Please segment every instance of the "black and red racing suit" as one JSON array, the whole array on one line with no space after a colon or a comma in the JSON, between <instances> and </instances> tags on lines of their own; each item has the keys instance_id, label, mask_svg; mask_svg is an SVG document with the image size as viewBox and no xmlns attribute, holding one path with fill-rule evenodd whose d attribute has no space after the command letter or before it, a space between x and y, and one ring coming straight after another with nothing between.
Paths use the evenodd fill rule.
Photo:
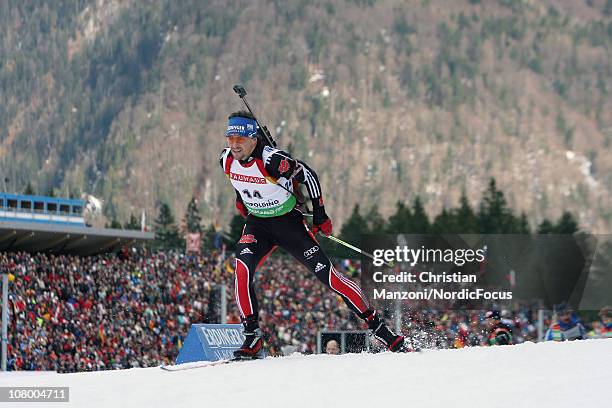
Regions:
<instances>
[{"instance_id":1,"label":"black and red racing suit","mask_svg":"<svg viewBox=\"0 0 612 408\"><path fill-rule=\"evenodd\" d=\"M242 235L236 247L235 286L235 297L242 319L258 319L258 301L253 285L253 278L256 271L275 248L282 247L304 265L323 283L339 295L358 316L367 320L373 313L359 286L336 270L307 226L302 212L297 210L293 182L305 184L313 206L313 224L318 225L323 224L328 218L325 212L320 184L316 173L305 163L294 159L286 152L266 146L259 140L256 148L248 159L242 161L234 160L229 148L224 149L220 158L220 164L236 190L237 207L243 210L246 220Z\"/></svg>"}]
</instances>

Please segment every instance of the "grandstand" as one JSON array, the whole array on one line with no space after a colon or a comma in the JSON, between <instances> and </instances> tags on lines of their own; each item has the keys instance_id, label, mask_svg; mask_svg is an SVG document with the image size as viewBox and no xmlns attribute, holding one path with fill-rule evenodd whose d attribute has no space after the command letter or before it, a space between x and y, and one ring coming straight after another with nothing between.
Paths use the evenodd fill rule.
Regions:
<instances>
[{"instance_id":1,"label":"grandstand","mask_svg":"<svg viewBox=\"0 0 612 408\"><path fill-rule=\"evenodd\" d=\"M84 226L85 224L83 213L85 206L85 201L83 200L49 197L43 196L0 193L0 219L4 221L24 221L40 223Z\"/></svg>"},{"instance_id":2,"label":"grandstand","mask_svg":"<svg viewBox=\"0 0 612 408\"><path fill-rule=\"evenodd\" d=\"M85 213L88 207L86 201L78 199L72 199L43 196L0 193L0 251L7 251L46 252L60 254L91 255L116 251L121 247L154 239L154 234L143 231L110 229L106 228L93 228L86 223Z\"/></svg>"},{"instance_id":3,"label":"grandstand","mask_svg":"<svg viewBox=\"0 0 612 408\"><path fill-rule=\"evenodd\" d=\"M149 232L90 227L86 221L85 213L92 208L91 204L83 200L31 195L0 193L0 252L14 253L19 252L32 254L36 253L59 255L92 255L115 252L123 247L153 239L155 235ZM11 297L8 296L9 281L15 279L16 274L12 267L18 265L14 262L0 262L0 272L3 276L2 317L2 369L6 370L9 350L15 350L9 343L18 339L19 333L11 333L10 339L8 334L9 306L12 307L11 316L13 332L18 326L15 313L21 303L16 302L18 288L11 290ZM23 299L29 303L36 302L36 296L24 294ZM41 280L42 284L37 287L45 286L45 282ZM99 205L95 211L100 210Z\"/></svg>"}]
</instances>

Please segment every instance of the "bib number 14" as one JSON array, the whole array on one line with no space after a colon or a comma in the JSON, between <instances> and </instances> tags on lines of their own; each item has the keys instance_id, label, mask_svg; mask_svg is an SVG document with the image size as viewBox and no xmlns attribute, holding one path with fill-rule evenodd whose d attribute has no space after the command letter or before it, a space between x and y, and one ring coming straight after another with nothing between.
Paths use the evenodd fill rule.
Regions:
<instances>
[{"instance_id":1,"label":"bib number 14","mask_svg":"<svg viewBox=\"0 0 612 408\"><path fill-rule=\"evenodd\" d=\"M263 199L259 191L255 190L251 193L249 190L245 189L241 191L244 194L250 199L254 198Z\"/></svg>"}]
</instances>

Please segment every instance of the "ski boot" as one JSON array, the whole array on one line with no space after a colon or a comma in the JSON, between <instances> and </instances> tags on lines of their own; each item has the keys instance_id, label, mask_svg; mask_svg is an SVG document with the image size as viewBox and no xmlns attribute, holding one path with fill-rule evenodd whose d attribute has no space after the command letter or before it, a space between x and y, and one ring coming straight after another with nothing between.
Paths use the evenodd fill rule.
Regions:
<instances>
[{"instance_id":1,"label":"ski boot","mask_svg":"<svg viewBox=\"0 0 612 408\"><path fill-rule=\"evenodd\" d=\"M244 328L243 333L246 338L242 346L238 349L234 351L234 360L250 360L259 358L263 347L263 336L258 324L258 318L252 315L244 319L242 323Z\"/></svg>"},{"instance_id":2,"label":"ski boot","mask_svg":"<svg viewBox=\"0 0 612 408\"><path fill-rule=\"evenodd\" d=\"M406 346L404 337L393 333L377 315L376 311L372 311L365 319L368 325L368 326L375 338L382 342L389 351L396 352L407 352L411 351Z\"/></svg>"}]
</instances>

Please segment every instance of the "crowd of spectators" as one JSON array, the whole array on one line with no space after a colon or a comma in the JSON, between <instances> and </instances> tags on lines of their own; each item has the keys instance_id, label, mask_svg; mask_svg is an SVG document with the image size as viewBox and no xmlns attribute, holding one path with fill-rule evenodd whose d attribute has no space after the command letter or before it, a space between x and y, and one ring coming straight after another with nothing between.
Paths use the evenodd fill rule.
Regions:
<instances>
[{"instance_id":1,"label":"crowd of spectators","mask_svg":"<svg viewBox=\"0 0 612 408\"><path fill-rule=\"evenodd\" d=\"M135 248L121 254L86 257L60 255L17 253L0 253L0 270L10 273L8 366L12 370L47 370L69 372L153 366L174 361L192 323L219 322L219 284L226 284L228 303L228 323L239 323L238 313L233 301L233 258L215 253L207 255L187 255L175 252L153 252ZM260 308L260 315L269 353L273 355L280 354L287 348L305 353L315 353L317 334L321 329L344 330L365 329L363 325L336 296L294 260L276 255L267 260L255 277ZM484 343L483 312L433 311L404 312L403 330L418 347L447 348L480 345ZM521 310L505 316L514 326L515 343L537 338L535 311ZM342 262L336 267L353 278L358 270L351 263Z\"/></svg>"},{"instance_id":2,"label":"crowd of spectators","mask_svg":"<svg viewBox=\"0 0 612 408\"><path fill-rule=\"evenodd\" d=\"M118 257L114 255L86 257L19 253L0 253L0 269L8 272L10 281L9 310L10 317L8 358L9 368L17 370L53 370L64 372L150 366L170 361L177 353L184 335L192 322L201 322L210 319L209 301L215 284L226 278L218 257L187 256L172 252L150 253L146 251L135 251L126 256Z\"/></svg>"}]
</instances>

